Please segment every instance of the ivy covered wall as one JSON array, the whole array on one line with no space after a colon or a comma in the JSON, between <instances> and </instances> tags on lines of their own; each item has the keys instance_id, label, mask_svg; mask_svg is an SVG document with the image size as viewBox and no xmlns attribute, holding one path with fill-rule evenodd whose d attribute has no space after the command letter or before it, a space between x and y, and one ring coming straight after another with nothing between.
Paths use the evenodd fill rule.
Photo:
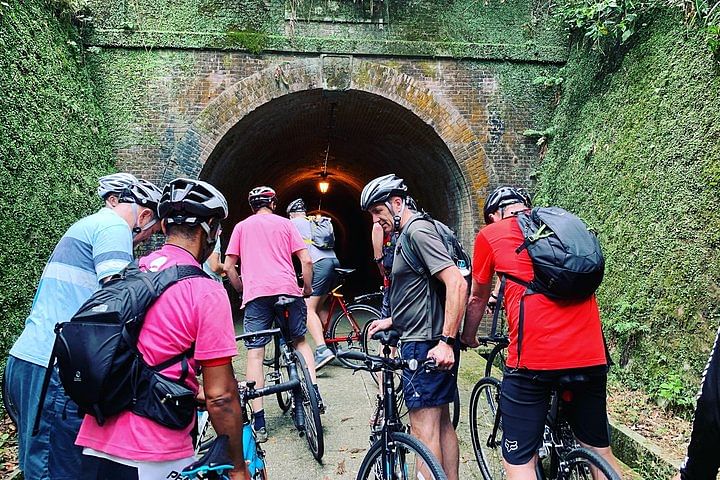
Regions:
<instances>
[{"instance_id":1,"label":"ivy covered wall","mask_svg":"<svg viewBox=\"0 0 720 480\"><path fill-rule=\"evenodd\" d=\"M62 5L48 0L7 0L0 3L0 119L0 227L3 237L0 248L0 358L5 359L8 350L21 330L33 299L35 288L47 258L60 237L72 222L98 208L100 203L94 192L98 177L108 172L113 164L113 156L104 123L104 117L94 97L92 83L83 62L83 49L75 29L69 22Z\"/></svg>"},{"instance_id":2,"label":"ivy covered wall","mask_svg":"<svg viewBox=\"0 0 720 480\"><path fill-rule=\"evenodd\" d=\"M687 412L694 403L694 396L720 317L720 83L717 64L706 47L704 33L685 26L680 10L664 9L657 12L630 45L607 56L575 47L564 72L565 80L560 103L552 123L556 131L545 157L538 166L538 202L561 205L578 213L597 229L607 258L606 277L599 294L606 333L617 365L614 374L628 386L647 390L658 401Z\"/></svg>"}]
</instances>

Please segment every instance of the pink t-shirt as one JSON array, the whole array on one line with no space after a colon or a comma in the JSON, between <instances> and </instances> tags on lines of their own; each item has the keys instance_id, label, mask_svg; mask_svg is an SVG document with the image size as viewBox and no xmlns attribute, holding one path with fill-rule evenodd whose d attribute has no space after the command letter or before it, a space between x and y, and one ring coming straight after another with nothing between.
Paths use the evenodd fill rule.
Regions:
<instances>
[{"instance_id":1,"label":"pink t-shirt","mask_svg":"<svg viewBox=\"0 0 720 480\"><path fill-rule=\"evenodd\" d=\"M243 306L255 298L281 294L299 296L303 293L298 286L291 256L296 252L307 248L301 236L290 220L274 214L255 214L235 225L225 254L239 256L243 288Z\"/></svg>"},{"instance_id":2,"label":"pink t-shirt","mask_svg":"<svg viewBox=\"0 0 720 480\"><path fill-rule=\"evenodd\" d=\"M198 361L235 356L237 352L230 303L227 295L221 284L209 278L190 278L179 282L167 289L148 310L139 338L138 346L149 365L156 365L190 348L195 343L194 358L189 361L190 370L185 383L197 392L198 384L196 375ZM173 430L162 426L150 420L126 411L107 420L103 427L99 426L93 417L86 414L75 444L122 458L139 461L166 461L193 456L193 447L189 433L193 424L183 430ZM159 250L140 259L140 267L156 271L178 264L200 266L189 252L177 246L165 245ZM176 379L180 377L182 366L178 363L163 371L163 375Z\"/></svg>"}]
</instances>

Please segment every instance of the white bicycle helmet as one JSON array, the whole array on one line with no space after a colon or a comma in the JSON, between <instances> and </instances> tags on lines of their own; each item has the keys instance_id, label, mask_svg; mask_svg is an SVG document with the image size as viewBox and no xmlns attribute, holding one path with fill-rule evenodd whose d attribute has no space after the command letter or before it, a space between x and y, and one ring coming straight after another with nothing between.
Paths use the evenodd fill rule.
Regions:
<instances>
[{"instance_id":1,"label":"white bicycle helmet","mask_svg":"<svg viewBox=\"0 0 720 480\"><path fill-rule=\"evenodd\" d=\"M138 181L134 175L127 173L120 172L104 176L98 179L97 195L105 201L110 194L118 195L126 188Z\"/></svg>"},{"instance_id":2,"label":"white bicycle helmet","mask_svg":"<svg viewBox=\"0 0 720 480\"><path fill-rule=\"evenodd\" d=\"M165 219L170 223L193 225L199 225L210 219L224 220L228 214L228 204L222 193L209 183L202 181L183 178L178 178L165 185L158 209L159 218Z\"/></svg>"},{"instance_id":3,"label":"white bicycle helmet","mask_svg":"<svg viewBox=\"0 0 720 480\"><path fill-rule=\"evenodd\" d=\"M390 197L395 196L406 198L408 194L406 186L403 179L393 174L389 174L374 179L367 184L363 189L360 199L360 205L362 210L367 210L373 205L380 203L386 203Z\"/></svg>"},{"instance_id":4,"label":"white bicycle helmet","mask_svg":"<svg viewBox=\"0 0 720 480\"><path fill-rule=\"evenodd\" d=\"M156 185L146 180L141 179L126 187L119 195L118 198L119 202L124 203L135 203L139 205L150 209L156 212L161 198L162 192Z\"/></svg>"},{"instance_id":5,"label":"white bicycle helmet","mask_svg":"<svg viewBox=\"0 0 720 480\"><path fill-rule=\"evenodd\" d=\"M270 203L276 199L276 194L275 190L270 187L264 186L260 186L255 188L254 188L249 192L248 199L249 203L253 210L256 210L263 207L270 205Z\"/></svg>"}]
</instances>

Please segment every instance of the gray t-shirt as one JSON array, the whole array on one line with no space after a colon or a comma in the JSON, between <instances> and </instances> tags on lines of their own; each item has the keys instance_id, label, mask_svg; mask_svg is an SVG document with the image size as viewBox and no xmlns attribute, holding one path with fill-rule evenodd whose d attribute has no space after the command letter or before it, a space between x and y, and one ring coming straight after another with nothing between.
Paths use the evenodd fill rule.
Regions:
<instances>
[{"instance_id":1,"label":"gray t-shirt","mask_svg":"<svg viewBox=\"0 0 720 480\"><path fill-rule=\"evenodd\" d=\"M427 221L418 219L407 226L401 235L407 237L398 240L392 270L392 281L390 291L390 299L393 327L398 330L403 341L417 341L436 340L441 336L444 322L445 289L443 283L431 276L454 264L433 225ZM405 260L399 250L403 243L410 243L426 267L429 274L417 274Z\"/></svg>"},{"instance_id":2,"label":"gray t-shirt","mask_svg":"<svg viewBox=\"0 0 720 480\"><path fill-rule=\"evenodd\" d=\"M290 220L299 232L304 241L307 246L311 259L313 263L325 258L336 258L336 255L333 249L326 250L320 249L313 245L311 240L312 238L312 234L310 222L306 217L297 217Z\"/></svg>"}]
</instances>

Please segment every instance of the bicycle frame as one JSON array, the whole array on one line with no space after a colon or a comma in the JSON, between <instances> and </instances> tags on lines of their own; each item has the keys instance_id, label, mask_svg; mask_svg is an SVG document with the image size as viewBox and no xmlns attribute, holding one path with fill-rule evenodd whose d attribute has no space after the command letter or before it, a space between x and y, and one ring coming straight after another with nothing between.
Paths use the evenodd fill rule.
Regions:
<instances>
[{"instance_id":1,"label":"bicycle frame","mask_svg":"<svg viewBox=\"0 0 720 480\"><path fill-rule=\"evenodd\" d=\"M326 321L323 325L323 331L326 343L337 343L351 340L354 341L360 342L362 330L348 309L347 304L344 300L343 295L338 291L344 284L340 284L331 291L329 295L328 315ZM342 313L339 312L338 315L343 314L347 317L353 329L353 333L351 337L329 337L329 330L332 323L331 321L334 317L335 309L339 306Z\"/></svg>"}]
</instances>

